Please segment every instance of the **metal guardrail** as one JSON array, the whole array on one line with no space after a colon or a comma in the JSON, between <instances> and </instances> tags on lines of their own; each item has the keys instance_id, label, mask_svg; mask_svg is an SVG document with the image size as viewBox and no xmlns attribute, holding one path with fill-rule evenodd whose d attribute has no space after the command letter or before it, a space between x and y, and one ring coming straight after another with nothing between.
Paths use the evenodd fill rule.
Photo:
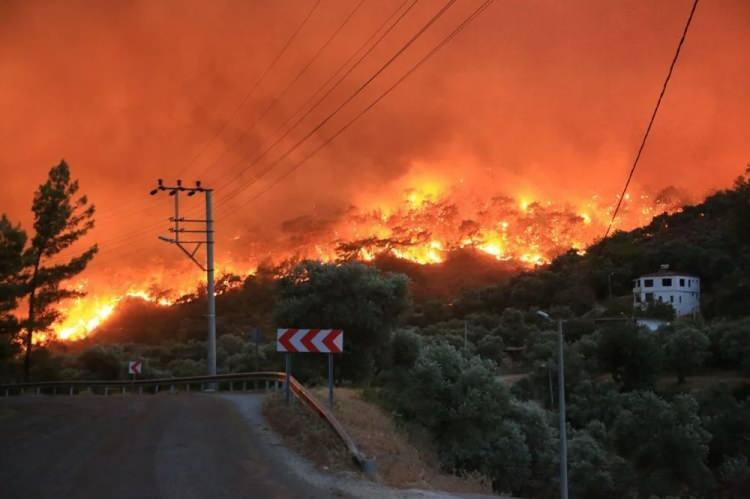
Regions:
<instances>
[{"instance_id":1,"label":"metal guardrail","mask_svg":"<svg viewBox=\"0 0 750 499\"><path fill-rule=\"evenodd\" d=\"M253 390L259 389L259 383L266 383L260 385L260 389L271 390L281 390L286 380L286 374L282 372L264 371L260 372L234 373L211 376L194 376L190 377L124 380L87 380L32 382L0 385L0 392L6 397L28 393L57 395L62 394L74 395L85 391L96 394L97 390L104 395L119 392L123 394L130 392L145 393L159 393L161 387L168 387L170 392L175 392L180 386L188 393L194 385L204 391L207 387L219 390L235 391L235 387L246 392L250 382ZM357 447L355 442L331 411L322 404L294 377L290 377L290 392L310 410L318 414L333 430L346 447L355 463L365 472L374 474L375 468L374 460L365 456Z\"/></svg>"},{"instance_id":2,"label":"metal guardrail","mask_svg":"<svg viewBox=\"0 0 750 499\"><path fill-rule=\"evenodd\" d=\"M99 392L108 395L111 390L118 390L123 393L136 390L140 393L151 391L156 394L164 387L168 387L170 391L175 391L177 387L182 387L189 392L193 386L204 390L208 385L213 385L217 390L225 387L232 392L237 383L242 383L243 390L247 390L248 382L254 383L253 388L258 390L258 382L266 381L265 389L270 389L273 382L273 388L280 389L285 379L285 373L270 371L265 372L234 373L211 376L201 376L124 380L90 380L50 381L6 384L0 385L0 390L5 396L23 394L30 392L38 394L63 394L67 391L70 395L83 391L88 391L95 394Z\"/></svg>"}]
</instances>

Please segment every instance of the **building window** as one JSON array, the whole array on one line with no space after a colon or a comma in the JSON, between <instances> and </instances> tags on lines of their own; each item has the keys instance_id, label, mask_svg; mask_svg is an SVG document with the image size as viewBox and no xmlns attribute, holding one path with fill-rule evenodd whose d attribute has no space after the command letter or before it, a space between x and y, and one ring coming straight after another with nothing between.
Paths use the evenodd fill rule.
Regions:
<instances>
[{"instance_id":1,"label":"building window","mask_svg":"<svg viewBox=\"0 0 750 499\"><path fill-rule=\"evenodd\" d=\"M646 302L650 303L653 302L654 295L652 294L654 293L645 293L645 298Z\"/></svg>"},{"instance_id":2,"label":"building window","mask_svg":"<svg viewBox=\"0 0 750 499\"><path fill-rule=\"evenodd\" d=\"M686 286L685 285L685 280L684 278L680 278L679 282L679 286L682 287Z\"/></svg>"},{"instance_id":3,"label":"building window","mask_svg":"<svg viewBox=\"0 0 750 499\"><path fill-rule=\"evenodd\" d=\"M672 285L672 279L670 278L663 278L662 281L662 286L667 287L671 287Z\"/></svg>"},{"instance_id":4,"label":"building window","mask_svg":"<svg viewBox=\"0 0 750 499\"><path fill-rule=\"evenodd\" d=\"M657 300L661 303L663 300L661 295L659 295L658 297L657 295Z\"/></svg>"},{"instance_id":5,"label":"building window","mask_svg":"<svg viewBox=\"0 0 750 499\"><path fill-rule=\"evenodd\" d=\"M670 303L674 303L674 296L672 295L670 295Z\"/></svg>"},{"instance_id":6,"label":"building window","mask_svg":"<svg viewBox=\"0 0 750 499\"><path fill-rule=\"evenodd\" d=\"M689 279L688 282L688 287L691 287L692 284L692 280Z\"/></svg>"},{"instance_id":7,"label":"building window","mask_svg":"<svg viewBox=\"0 0 750 499\"><path fill-rule=\"evenodd\" d=\"M678 298L679 303L682 303L682 297L681 294Z\"/></svg>"},{"instance_id":8,"label":"building window","mask_svg":"<svg viewBox=\"0 0 750 499\"><path fill-rule=\"evenodd\" d=\"M644 279L644 287L653 287L653 279Z\"/></svg>"}]
</instances>

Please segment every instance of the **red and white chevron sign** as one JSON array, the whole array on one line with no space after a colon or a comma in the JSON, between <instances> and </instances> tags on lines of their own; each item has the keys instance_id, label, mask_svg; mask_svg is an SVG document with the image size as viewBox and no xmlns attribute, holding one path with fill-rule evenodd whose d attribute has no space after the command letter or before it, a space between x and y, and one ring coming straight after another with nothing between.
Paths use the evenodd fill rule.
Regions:
<instances>
[{"instance_id":1,"label":"red and white chevron sign","mask_svg":"<svg viewBox=\"0 0 750 499\"><path fill-rule=\"evenodd\" d=\"M338 329L277 329L277 351L283 352L341 353L343 350L343 331Z\"/></svg>"},{"instance_id":2,"label":"red and white chevron sign","mask_svg":"<svg viewBox=\"0 0 750 499\"><path fill-rule=\"evenodd\" d=\"M141 374L142 372L142 361L129 361L128 364L128 373L131 374Z\"/></svg>"}]
</instances>

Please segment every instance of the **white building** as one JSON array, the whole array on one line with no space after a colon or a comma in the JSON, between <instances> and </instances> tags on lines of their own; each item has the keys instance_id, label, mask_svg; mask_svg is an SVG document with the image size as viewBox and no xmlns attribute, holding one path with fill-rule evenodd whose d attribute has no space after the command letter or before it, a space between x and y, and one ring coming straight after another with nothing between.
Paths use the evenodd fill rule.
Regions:
<instances>
[{"instance_id":1,"label":"white building","mask_svg":"<svg viewBox=\"0 0 750 499\"><path fill-rule=\"evenodd\" d=\"M669 265L662 265L661 271L650 274L644 275L634 280L633 294L634 298L634 307L646 308L651 302L661 302L670 304L675 310L677 316L689 315L700 312L700 279L693 275L669 270Z\"/></svg>"}]
</instances>

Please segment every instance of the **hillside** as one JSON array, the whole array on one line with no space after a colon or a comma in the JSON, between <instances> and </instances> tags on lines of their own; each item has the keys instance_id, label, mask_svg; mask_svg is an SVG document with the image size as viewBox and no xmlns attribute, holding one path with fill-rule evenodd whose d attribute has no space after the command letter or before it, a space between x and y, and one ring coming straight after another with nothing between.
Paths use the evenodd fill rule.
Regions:
<instances>
[{"instance_id":1,"label":"hillside","mask_svg":"<svg viewBox=\"0 0 750 499\"><path fill-rule=\"evenodd\" d=\"M632 289L632 280L639 275L655 271L664 263L673 269L701 276L702 312L706 318L743 316L750 310L750 186L747 176L738 178L733 188L713 194L701 203L684 207L678 212L656 216L649 225L627 232L618 231L605 241L592 245L583 256L572 251L557 258L548 266L514 276L508 283L486 289L478 300L476 293L465 296L462 303L466 310L501 310L506 307L526 308L530 306L548 307L566 306L579 315L609 299L609 281L611 277L612 296L629 296Z\"/></svg>"},{"instance_id":2,"label":"hillside","mask_svg":"<svg viewBox=\"0 0 750 499\"><path fill-rule=\"evenodd\" d=\"M632 286L632 279L638 275L653 271L663 264L702 277L702 313L707 317L743 315L750 305L750 206L750 187L746 177L740 177L733 188L715 194L698 204L684 207L678 212L656 216L649 225L627 232L619 231L606 240L590 247L584 256L571 251L556 258L550 265L532 270L471 250L459 250L450 254L444 263L423 265L393 257L381 257L370 263L384 271L403 273L409 277L415 316L407 321L423 324L480 311L499 311L507 307L520 308L566 306L579 315L608 300L610 280L613 296L629 296ZM205 301L199 294L172 307L162 307L135 299L122 300L115 314L86 342L137 342L154 343L173 340L204 339ZM253 325L272 330L272 312L276 294L276 276L282 269L265 269L217 297L218 334L245 334Z\"/></svg>"}]
</instances>

